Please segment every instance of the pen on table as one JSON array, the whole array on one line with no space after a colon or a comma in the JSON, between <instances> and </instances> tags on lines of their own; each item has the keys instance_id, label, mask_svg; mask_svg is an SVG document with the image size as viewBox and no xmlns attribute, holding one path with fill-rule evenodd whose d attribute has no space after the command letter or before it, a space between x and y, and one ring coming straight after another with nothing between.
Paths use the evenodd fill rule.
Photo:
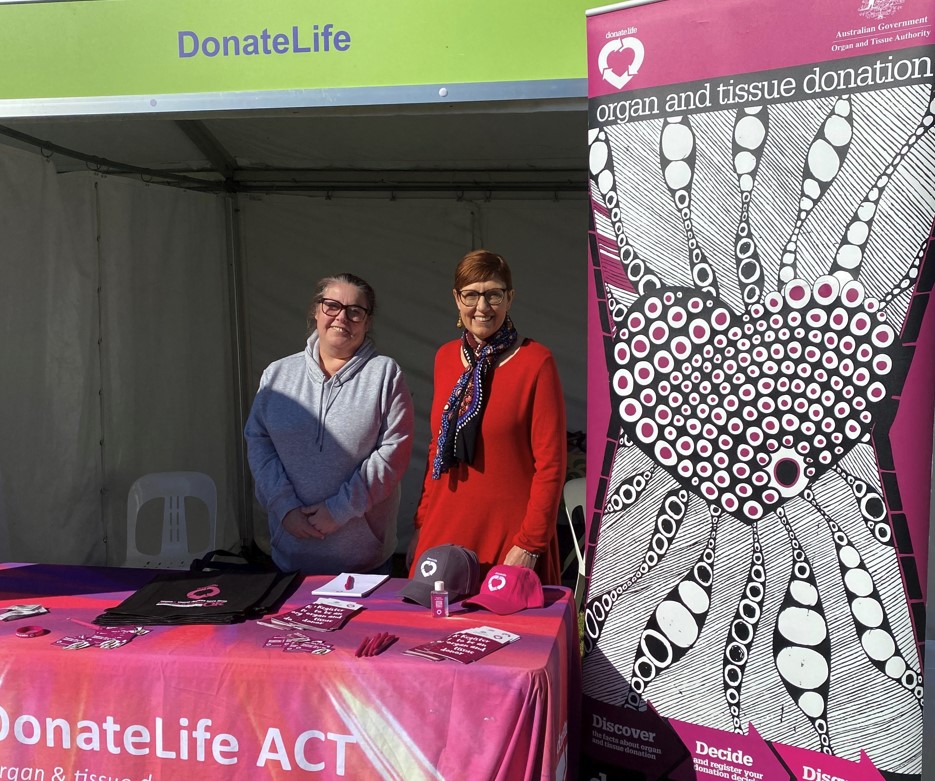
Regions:
<instances>
[{"instance_id":1,"label":"pen on table","mask_svg":"<svg viewBox=\"0 0 935 781\"><path fill-rule=\"evenodd\" d=\"M370 653L380 635L368 635L362 640L354 656L368 656Z\"/></svg>"},{"instance_id":2,"label":"pen on table","mask_svg":"<svg viewBox=\"0 0 935 781\"><path fill-rule=\"evenodd\" d=\"M380 655L397 641L399 637L386 632L382 632L367 638L361 644L357 656L370 657Z\"/></svg>"},{"instance_id":3,"label":"pen on table","mask_svg":"<svg viewBox=\"0 0 935 781\"><path fill-rule=\"evenodd\" d=\"M365 656L372 656L374 651L378 644L382 641L383 637L383 633L379 633L373 636L370 640L362 655Z\"/></svg>"},{"instance_id":4,"label":"pen on table","mask_svg":"<svg viewBox=\"0 0 935 781\"><path fill-rule=\"evenodd\" d=\"M362 656L365 649L371 640L371 636L367 636L362 639L360 644L355 652L355 657L359 657Z\"/></svg>"},{"instance_id":5,"label":"pen on table","mask_svg":"<svg viewBox=\"0 0 935 781\"><path fill-rule=\"evenodd\" d=\"M354 588L354 578L351 574L347 578L344 586L345 590L350 590Z\"/></svg>"},{"instance_id":6,"label":"pen on table","mask_svg":"<svg viewBox=\"0 0 935 781\"><path fill-rule=\"evenodd\" d=\"M365 656L369 656L371 651L380 635L381 634L369 635L362 640L355 654L356 657Z\"/></svg>"},{"instance_id":7,"label":"pen on table","mask_svg":"<svg viewBox=\"0 0 935 781\"><path fill-rule=\"evenodd\" d=\"M87 622L70 617L68 617L68 620L77 624L97 630L101 629L101 627L95 624Z\"/></svg>"},{"instance_id":8,"label":"pen on table","mask_svg":"<svg viewBox=\"0 0 935 781\"><path fill-rule=\"evenodd\" d=\"M396 635L386 634L385 638L377 646L371 655L378 655L382 653L394 644L399 639Z\"/></svg>"}]
</instances>

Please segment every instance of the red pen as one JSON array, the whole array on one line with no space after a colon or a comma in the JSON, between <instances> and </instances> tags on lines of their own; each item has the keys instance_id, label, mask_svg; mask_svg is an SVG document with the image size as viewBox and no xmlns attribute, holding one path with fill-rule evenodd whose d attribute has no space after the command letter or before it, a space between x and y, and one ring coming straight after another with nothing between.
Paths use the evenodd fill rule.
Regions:
<instances>
[{"instance_id":1,"label":"red pen","mask_svg":"<svg viewBox=\"0 0 935 781\"><path fill-rule=\"evenodd\" d=\"M92 623L87 622L69 617L68 616L68 620L80 625L91 628L97 630L101 629L101 627Z\"/></svg>"},{"instance_id":2,"label":"red pen","mask_svg":"<svg viewBox=\"0 0 935 781\"><path fill-rule=\"evenodd\" d=\"M364 653L365 656L375 656L380 648L389 636L389 634L384 632L377 635L368 649Z\"/></svg>"},{"instance_id":3,"label":"red pen","mask_svg":"<svg viewBox=\"0 0 935 781\"><path fill-rule=\"evenodd\" d=\"M356 657L367 656L370 648L376 637L367 635L361 642L355 654Z\"/></svg>"},{"instance_id":4,"label":"red pen","mask_svg":"<svg viewBox=\"0 0 935 781\"><path fill-rule=\"evenodd\" d=\"M383 640L376 646L371 655L379 655L382 653L395 643L399 639L396 635L386 634Z\"/></svg>"},{"instance_id":5,"label":"red pen","mask_svg":"<svg viewBox=\"0 0 935 781\"><path fill-rule=\"evenodd\" d=\"M364 651L371 639L369 635L362 640L355 653L355 657L361 657Z\"/></svg>"},{"instance_id":6,"label":"red pen","mask_svg":"<svg viewBox=\"0 0 935 781\"><path fill-rule=\"evenodd\" d=\"M346 581L344 586L345 590L350 590L354 588L354 577L351 575L349 575Z\"/></svg>"},{"instance_id":7,"label":"red pen","mask_svg":"<svg viewBox=\"0 0 935 781\"><path fill-rule=\"evenodd\" d=\"M362 653L362 656L367 657L371 656L374 649L379 642L381 638L381 634L378 633L370 638L367 645Z\"/></svg>"}]
</instances>

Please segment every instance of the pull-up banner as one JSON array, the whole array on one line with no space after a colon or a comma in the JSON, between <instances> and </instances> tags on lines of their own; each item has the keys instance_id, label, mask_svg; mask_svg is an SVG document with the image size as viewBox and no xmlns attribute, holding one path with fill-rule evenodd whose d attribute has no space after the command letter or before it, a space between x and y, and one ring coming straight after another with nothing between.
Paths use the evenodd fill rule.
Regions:
<instances>
[{"instance_id":1,"label":"pull-up banner","mask_svg":"<svg viewBox=\"0 0 935 781\"><path fill-rule=\"evenodd\" d=\"M848 781L919 779L922 759L924 618L935 377L935 315L929 305L935 270L932 242L935 182L935 2L931 0L764 0L662 1L595 10L588 25L591 296L589 302L589 493L592 503L584 643L584 745L589 779L620 778L622 768L643 779Z\"/></svg>"}]
</instances>

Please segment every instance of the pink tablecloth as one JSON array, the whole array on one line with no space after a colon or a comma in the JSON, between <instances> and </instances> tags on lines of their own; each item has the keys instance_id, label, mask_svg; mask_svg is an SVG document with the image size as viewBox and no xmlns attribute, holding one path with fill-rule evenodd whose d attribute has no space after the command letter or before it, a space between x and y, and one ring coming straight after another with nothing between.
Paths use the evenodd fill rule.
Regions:
<instances>
[{"instance_id":1,"label":"pink tablecloth","mask_svg":"<svg viewBox=\"0 0 935 781\"><path fill-rule=\"evenodd\" d=\"M89 567L0 564L0 611L14 604L41 603L51 611L48 615L0 623L0 766L24 777L79 781L97 777L134 781L173 781L177 779L338 779L561 779L575 776L580 679L574 604L567 589L547 589L547 607L502 618L486 611L454 611L450 619L433 619L426 608L403 602L397 594L404 580L390 580L362 601L366 608L338 632L315 634L336 646L327 656L288 652L263 646L268 637L286 633L251 622L236 625L156 627L122 648L67 650L53 645L54 640L87 630L69 619L89 622L106 608L117 604L151 576L153 572ZM485 624L520 634L522 639L472 664L432 661L403 654L403 649L462 629ZM354 652L363 636L389 630L402 638L390 650L375 658L355 659ZM285 604L285 610L313 602L312 589L327 578L309 578ZM51 631L42 638L20 639L14 631L23 624L37 624Z\"/></svg>"}]
</instances>

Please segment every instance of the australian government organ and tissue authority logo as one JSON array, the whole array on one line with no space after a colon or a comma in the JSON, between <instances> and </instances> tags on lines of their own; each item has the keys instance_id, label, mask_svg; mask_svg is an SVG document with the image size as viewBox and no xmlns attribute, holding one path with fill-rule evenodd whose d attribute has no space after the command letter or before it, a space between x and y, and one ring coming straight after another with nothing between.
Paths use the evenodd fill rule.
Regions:
<instances>
[{"instance_id":1,"label":"australian government organ and tissue authority logo","mask_svg":"<svg viewBox=\"0 0 935 781\"><path fill-rule=\"evenodd\" d=\"M351 32L330 21L306 25L293 25L287 29L277 29L266 27L260 30L245 32L232 32L200 30L177 30L177 55L179 59L205 58L226 58L280 56L286 55L301 56L333 53L340 54L348 51L352 44Z\"/></svg>"},{"instance_id":2,"label":"australian government organ and tissue authority logo","mask_svg":"<svg viewBox=\"0 0 935 781\"><path fill-rule=\"evenodd\" d=\"M861 0L859 12L863 17L870 19L881 19L890 16L898 11L903 7L905 0Z\"/></svg>"},{"instance_id":3,"label":"australian government organ and tissue authority logo","mask_svg":"<svg viewBox=\"0 0 935 781\"><path fill-rule=\"evenodd\" d=\"M861 48L899 45L909 41L925 42L931 36L931 23L929 15L909 19L893 20L882 19L874 23L863 24L859 27L838 31L830 49L835 52L841 52L853 50L858 53ZM866 16L866 12L862 9L861 14Z\"/></svg>"}]
</instances>

